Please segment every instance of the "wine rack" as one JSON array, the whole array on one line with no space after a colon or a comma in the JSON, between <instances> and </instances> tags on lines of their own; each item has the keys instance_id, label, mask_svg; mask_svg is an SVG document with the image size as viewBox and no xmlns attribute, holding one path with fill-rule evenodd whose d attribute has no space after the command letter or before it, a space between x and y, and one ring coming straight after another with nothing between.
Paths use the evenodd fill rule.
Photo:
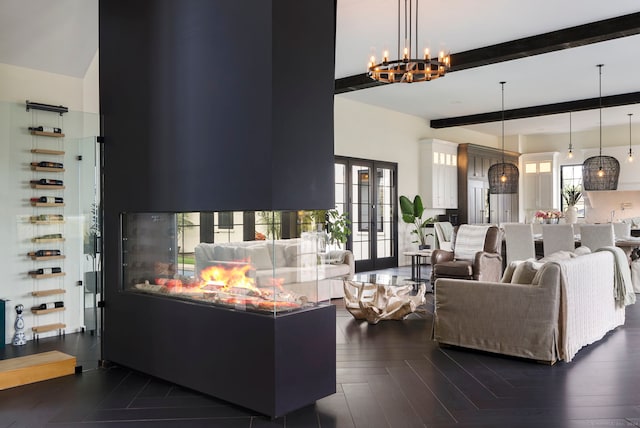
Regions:
<instances>
[{"instance_id":1,"label":"wine rack","mask_svg":"<svg viewBox=\"0 0 640 428\"><path fill-rule=\"evenodd\" d=\"M64 211L65 204L63 198L65 169L63 165L64 152L63 114L69 110L64 107L27 102L27 111L32 111L31 122L28 127L32 143L31 152L31 161L28 166L32 177L28 181L31 194L29 202L32 212L28 222L32 225L31 251L26 255L32 263L32 267L28 274L32 281L31 295L32 299L32 331L34 339L38 339L40 334L57 330L59 334L64 334L66 326L64 316L65 307L39 309L40 305L46 303L46 299L56 295L56 300L63 301L66 292L64 267L65 253L64 226L65 222Z\"/></svg>"}]
</instances>

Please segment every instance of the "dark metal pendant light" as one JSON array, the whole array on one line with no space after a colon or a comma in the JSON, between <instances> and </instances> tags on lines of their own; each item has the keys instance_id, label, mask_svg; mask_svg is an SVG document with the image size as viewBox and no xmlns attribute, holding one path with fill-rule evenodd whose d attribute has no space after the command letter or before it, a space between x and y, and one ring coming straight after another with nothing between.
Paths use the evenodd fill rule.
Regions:
<instances>
[{"instance_id":1,"label":"dark metal pendant light","mask_svg":"<svg viewBox=\"0 0 640 428\"><path fill-rule=\"evenodd\" d=\"M632 143L631 134L631 118L633 114L631 113L628 114L629 118L629 148L627 161L630 163L633 162L634 158L633 157Z\"/></svg>"},{"instance_id":2,"label":"dark metal pendant light","mask_svg":"<svg viewBox=\"0 0 640 428\"><path fill-rule=\"evenodd\" d=\"M583 179L583 189L586 191L609 190L616 190L618 185L618 181L620 170L620 164L616 158L609 156L602 156L602 91L601 87L602 77L602 70L603 64L598 64L599 74L599 103L600 125L600 131L599 156L588 157L584 162L582 171Z\"/></svg>"},{"instance_id":3,"label":"dark metal pendant light","mask_svg":"<svg viewBox=\"0 0 640 428\"><path fill-rule=\"evenodd\" d=\"M489 188L490 194L513 194L518 192L519 172L517 166L511 163L506 163L504 159L504 85L506 82L500 82L502 89L502 162L493 165L488 169Z\"/></svg>"},{"instance_id":4,"label":"dark metal pendant light","mask_svg":"<svg viewBox=\"0 0 640 428\"><path fill-rule=\"evenodd\" d=\"M573 158L573 154L572 135L572 127L571 112L569 112L569 145L567 155L568 160Z\"/></svg>"}]
</instances>

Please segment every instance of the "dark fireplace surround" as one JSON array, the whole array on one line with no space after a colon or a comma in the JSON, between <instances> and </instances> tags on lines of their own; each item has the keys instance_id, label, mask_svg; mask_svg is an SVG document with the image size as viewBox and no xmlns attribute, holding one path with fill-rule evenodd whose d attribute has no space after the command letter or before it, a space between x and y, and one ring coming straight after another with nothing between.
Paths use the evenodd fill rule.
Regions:
<instances>
[{"instance_id":1,"label":"dark fireplace surround","mask_svg":"<svg viewBox=\"0 0 640 428\"><path fill-rule=\"evenodd\" d=\"M174 0L100 1L100 98L103 140L104 288L103 359L221 398L275 418L335 392L335 308L329 304L312 310L272 316L123 291L123 251L121 217L126 213L327 209L334 207L333 138L333 107L335 19L335 0L246 0L240 1Z\"/></svg>"}]
</instances>

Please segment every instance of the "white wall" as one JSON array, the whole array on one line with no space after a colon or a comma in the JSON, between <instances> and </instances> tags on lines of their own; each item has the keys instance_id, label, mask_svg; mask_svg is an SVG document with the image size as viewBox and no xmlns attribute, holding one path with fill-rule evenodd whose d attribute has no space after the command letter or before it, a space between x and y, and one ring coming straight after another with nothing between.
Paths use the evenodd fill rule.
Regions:
<instances>
[{"instance_id":1,"label":"white wall","mask_svg":"<svg viewBox=\"0 0 640 428\"><path fill-rule=\"evenodd\" d=\"M78 331L84 324L84 289L76 285L86 269L83 247L83 235L86 219L84 205L94 197L93 176L90 170L87 178L85 171L92 169L92 165L78 162L76 156L93 152L93 136L97 136L99 131L98 109L97 56L92 63L84 80L0 63L0 183L0 193L3 203L0 207L0 236L4 237L0 250L0 269L4 274L4 281L0 282L0 297L11 300L7 303L5 335L7 343L11 342L14 333L15 305L21 302L25 307L26 338L32 339L31 326L61 321L67 324L67 332ZM29 198L44 195L50 192L30 189L29 180L38 178L62 178L66 189L50 196L64 196L65 204L62 212L66 220L62 231L66 238L62 249L67 258L54 262L33 262L27 256L27 252L37 249L31 241L32 236L50 233L59 233L58 226L35 226L28 221L30 216L42 213L30 205ZM64 299L67 310L63 313L45 315L35 319L29 310L32 305ZM27 127L35 124L62 127L66 137L62 139L43 137L39 141L28 132ZM65 170L61 177L53 173L36 173L30 170L29 163L38 160L64 162ZM64 277L39 280L32 279L26 274L31 268L61 266L66 273ZM34 111L26 112L25 100L42 103L67 106L70 111L62 116L48 112ZM63 299L58 295L47 298L36 298L30 295L33 290L63 288L67 290ZM64 150L65 156L46 159L46 155L33 155L29 150L36 147ZM54 208L52 213L59 213L60 208ZM84 108L93 113L84 113ZM57 334L53 332L41 336Z\"/></svg>"},{"instance_id":2,"label":"white wall","mask_svg":"<svg viewBox=\"0 0 640 428\"><path fill-rule=\"evenodd\" d=\"M334 113L335 139L335 155L394 162L398 163L398 194L412 197L419 192L419 141L428 138L436 138L457 143L470 143L496 147L500 146L497 138L472 131L456 128L436 130L429 127L428 121L414 116L399 113L336 96ZM410 231L411 227L399 220L399 265L408 265L411 259L402 256L402 252L417 249L416 244L411 243ZM441 210L428 210L423 217L435 216L445 212Z\"/></svg>"}]
</instances>

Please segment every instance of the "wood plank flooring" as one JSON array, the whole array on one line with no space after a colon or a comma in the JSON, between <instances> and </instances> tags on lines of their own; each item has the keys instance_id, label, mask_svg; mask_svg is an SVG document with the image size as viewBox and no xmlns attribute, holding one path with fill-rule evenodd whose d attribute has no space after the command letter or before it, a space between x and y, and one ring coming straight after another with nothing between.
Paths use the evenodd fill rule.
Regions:
<instances>
[{"instance_id":1,"label":"wood plank flooring","mask_svg":"<svg viewBox=\"0 0 640 428\"><path fill-rule=\"evenodd\" d=\"M333 302L337 307L337 393L275 421L253 412L122 367L87 370L82 374L29 385L0 392L0 428L35 427L310 427L402 427L465 428L469 427L570 428L609 426L640 427L640 304L628 307L626 325L608 334L603 340L580 351L573 362L547 366L524 360L455 348L440 348L430 338L432 323L432 295L428 293L426 305L403 321L385 321L373 326L353 319L338 299ZM81 359L100 359L96 336L78 334L59 339L40 339L41 350L55 349L56 343L84 350ZM0 359L16 352L8 344Z\"/></svg>"}]
</instances>

